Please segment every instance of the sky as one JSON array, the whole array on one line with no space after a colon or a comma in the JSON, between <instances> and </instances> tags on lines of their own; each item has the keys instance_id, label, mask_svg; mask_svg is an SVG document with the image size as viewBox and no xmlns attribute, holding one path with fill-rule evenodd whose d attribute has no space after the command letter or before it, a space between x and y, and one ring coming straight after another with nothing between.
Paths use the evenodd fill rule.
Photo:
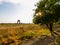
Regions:
<instances>
[{"instance_id":1,"label":"sky","mask_svg":"<svg viewBox=\"0 0 60 45\"><path fill-rule=\"evenodd\" d=\"M38 0L0 0L0 23L16 23L18 19L19 21L20 19L21 23L32 23L33 15L34 11L32 10L36 7L34 6Z\"/></svg>"}]
</instances>

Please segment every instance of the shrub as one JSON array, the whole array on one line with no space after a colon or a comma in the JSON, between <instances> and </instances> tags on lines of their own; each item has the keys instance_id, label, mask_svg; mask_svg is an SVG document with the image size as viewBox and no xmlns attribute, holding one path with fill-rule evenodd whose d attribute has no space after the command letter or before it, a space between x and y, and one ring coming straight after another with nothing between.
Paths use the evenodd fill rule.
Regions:
<instances>
[{"instance_id":1,"label":"shrub","mask_svg":"<svg viewBox=\"0 0 60 45\"><path fill-rule=\"evenodd\" d=\"M26 32L21 36L21 40L30 39L32 39L34 37L35 33L33 32Z\"/></svg>"}]
</instances>

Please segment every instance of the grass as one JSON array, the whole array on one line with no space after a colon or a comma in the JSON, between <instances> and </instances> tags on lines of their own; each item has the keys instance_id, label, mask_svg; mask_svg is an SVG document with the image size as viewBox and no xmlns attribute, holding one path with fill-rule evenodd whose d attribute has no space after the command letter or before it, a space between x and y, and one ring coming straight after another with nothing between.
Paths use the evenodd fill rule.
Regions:
<instances>
[{"instance_id":1,"label":"grass","mask_svg":"<svg viewBox=\"0 0 60 45\"><path fill-rule=\"evenodd\" d=\"M44 28L38 25L32 24L0 24L0 45L18 45L25 41L26 40L34 39L42 37L40 36L43 35L51 36L51 35L50 31L46 28Z\"/></svg>"}]
</instances>

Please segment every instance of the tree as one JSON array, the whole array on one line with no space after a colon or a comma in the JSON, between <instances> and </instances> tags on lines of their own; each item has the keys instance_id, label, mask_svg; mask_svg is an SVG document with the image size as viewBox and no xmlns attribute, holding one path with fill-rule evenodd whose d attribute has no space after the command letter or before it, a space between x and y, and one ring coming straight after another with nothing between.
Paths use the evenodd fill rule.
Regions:
<instances>
[{"instance_id":1,"label":"tree","mask_svg":"<svg viewBox=\"0 0 60 45\"><path fill-rule=\"evenodd\" d=\"M52 28L53 28L53 24L54 22L58 22L60 17L60 0L40 0L37 4L36 6L38 7L35 9L34 19L33 17L33 23L37 24L41 24L39 23L44 24L45 24L50 31L52 35L53 31L54 32ZM56 34L56 33L55 32L55 34Z\"/></svg>"}]
</instances>

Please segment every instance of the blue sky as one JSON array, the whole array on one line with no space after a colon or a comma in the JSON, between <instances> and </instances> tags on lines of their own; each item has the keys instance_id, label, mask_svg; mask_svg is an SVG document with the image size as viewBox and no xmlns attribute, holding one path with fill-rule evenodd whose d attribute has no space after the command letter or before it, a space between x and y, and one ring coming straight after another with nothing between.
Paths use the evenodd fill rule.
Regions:
<instances>
[{"instance_id":1,"label":"blue sky","mask_svg":"<svg viewBox=\"0 0 60 45\"><path fill-rule=\"evenodd\" d=\"M0 0L0 23L16 23L16 22L18 19L21 20L21 23L32 23L33 13L34 13L33 9L35 8L34 3L35 5L38 0Z\"/></svg>"}]
</instances>

